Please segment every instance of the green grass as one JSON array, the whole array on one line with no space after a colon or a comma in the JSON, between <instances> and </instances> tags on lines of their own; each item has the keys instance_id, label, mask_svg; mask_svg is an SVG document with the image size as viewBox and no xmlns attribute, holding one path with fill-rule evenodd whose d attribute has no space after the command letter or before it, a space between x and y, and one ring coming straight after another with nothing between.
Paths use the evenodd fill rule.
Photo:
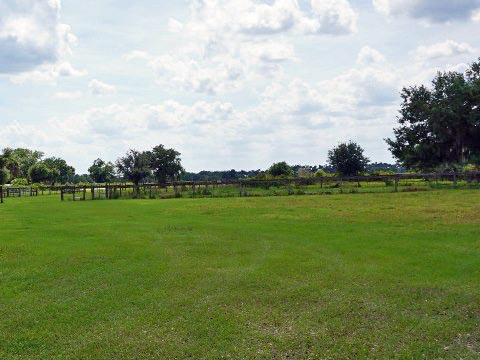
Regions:
<instances>
[{"instance_id":1,"label":"green grass","mask_svg":"<svg viewBox=\"0 0 480 360\"><path fill-rule=\"evenodd\" d=\"M480 192L473 190L444 190L412 193L250 198L60 202L58 196L10 199L0 206L0 358L106 358L342 358L480 358Z\"/></svg>"}]
</instances>

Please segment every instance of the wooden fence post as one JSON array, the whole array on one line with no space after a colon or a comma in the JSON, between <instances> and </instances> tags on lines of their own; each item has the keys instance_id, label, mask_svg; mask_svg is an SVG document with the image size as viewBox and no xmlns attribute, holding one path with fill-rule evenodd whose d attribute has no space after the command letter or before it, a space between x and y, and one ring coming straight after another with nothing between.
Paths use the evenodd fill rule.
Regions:
<instances>
[{"instance_id":1,"label":"wooden fence post","mask_svg":"<svg viewBox=\"0 0 480 360\"><path fill-rule=\"evenodd\" d=\"M399 183L399 179L397 175L395 178L395 192L398 192Z\"/></svg>"},{"instance_id":2,"label":"wooden fence post","mask_svg":"<svg viewBox=\"0 0 480 360\"><path fill-rule=\"evenodd\" d=\"M0 203L3 203L3 186L0 186Z\"/></svg>"}]
</instances>

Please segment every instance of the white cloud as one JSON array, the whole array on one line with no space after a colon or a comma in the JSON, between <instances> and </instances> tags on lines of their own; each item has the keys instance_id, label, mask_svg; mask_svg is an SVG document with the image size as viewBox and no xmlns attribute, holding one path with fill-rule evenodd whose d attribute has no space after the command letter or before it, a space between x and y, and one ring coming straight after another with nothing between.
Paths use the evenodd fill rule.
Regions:
<instances>
[{"instance_id":1,"label":"white cloud","mask_svg":"<svg viewBox=\"0 0 480 360\"><path fill-rule=\"evenodd\" d=\"M56 77L78 75L79 71L75 69L65 61L65 57L71 54L71 47L76 41L76 37L72 34L70 26L60 23L60 1L46 0L3 0L0 4L0 73L20 75L20 82L31 78L35 80L51 80ZM70 69L66 70L67 65ZM28 75L23 76L24 72Z\"/></svg>"},{"instance_id":2,"label":"white cloud","mask_svg":"<svg viewBox=\"0 0 480 360\"><path fill-rule=\"evenodd\" d=\"M466 43L459 43L452 40L447 40L444 42L438 43L427 46L419 46L416 51L416 61L424 61L442 58L451 57L464 54L470 54L475 52L475 50L470 44Z\"/></svg>"},{"instance_id":3,"label":"white cloud","mask_svg":"<svg viewBox=\"0 0 480 360\"><path fill-rule=\"evenodd\" d=\"M58 99L67 100L71 100L80 98L83 96L82 92L78 91L74 91L68 92L68 91L66 92L59 92L55 93L54 97Z\"/></svg>"},{"instance_id":4,"label":"white cloud","mask_svg":"<svg viewBox=\"0 0 480 360\"><path fill-rule=\"evenodd\" d=\"M386 60L384 56L378 51L368 46L364 46L358 55L357 60L357 64L368 66L369 65L385 63Z\"/></svg>"},{"instance_id":5,"label":"white cloud","mask_svg":"<svg viewBox=\"0 0 480 360\"><path fill-rule=\"evenodd\" d=\"M112 95L116 93L116 87L113 85L100 81L96 79L92 79L94 80L91 80L88 86L92 94L98 96L108 95Z\"/></svg>"},{"instance_id":6,"label":"white cloud","mask_svg":"<svg viewBox=\"0 0 480 360\"><path fill-rule=\"evenodd\" d=\"M317 33L334 34L348 34L357 31L357 15L347 0L311 0L312 8L318 22L318 26Z\"/></svg>"},{"instance_id":7,"label":"white cloud","mask_svg":"<svg viewBox=\"0 0 480 360\"><path fill-rule=\"evenodd\" d=\"M174 33L178 33L182 31L184 27L183 23L182 23L177 20L173 18L170 18L168 24L168 28L170 32Z\"/></svg>"},{"instance_id":8,"label":"white cloud","mask_svg":"<svg viewBox=\"0 0 480 360\"><path fill-rule=\"evenodd\" d=\"M59 63L41 65L34 69L34 70L13 75L10 78L13 83L18 84L22 84L29 81L39 82L43 81L48 82L54 81L60 77L78 77L86 75L88 73L84 70L79 70L75 68L68 62L57 62Z\"/></svg>"},{"instance_id":9,"label":"white cloud","mask_svg":"<svg viewBox=\"0 0 480 360\"><path fill-rule=\"evenodd\" d=\"M267 1L245 0L196 0L191 3L190 19L183 23L173 19L169 19L169 30L178 33L183 40L174 52L158 56L154 56L145 52L135 51L126 56L127 60L144 59L153 70L159 83L190 91L213 95L221 92L237 90L253 79L272 77L282 72L282 64L295 58L295 52L290 35L295 34L339 35L348 34L356 30L356 22L357 16L347 0L312 0L308 13L302 10L296 0L275 0Z\"/></svg>"},{"instance_id":10,"label":"white cloud","mask_svg":"<svg viewBox=\"0 0 480 360\"><path fill-rule=\"evenodd\" d=\"M391 16L406 15L413 18L422 19L430 22L439 23L457 20L465 20L470 18L476 10L480 9L480 0L373 0L373 4L378 11L386 15Z\"/></svg>"},{"instance_id":11,"label":"white cloud","mask_svg":"<svg viewBox=\"0 0 480 360\"><path fill-rule=\"evenodd\" d=\"M480 9L477 9L479 10L474 11L472 15L472 20L475 22L480 22Z\"/></svg>"}]
</instances>

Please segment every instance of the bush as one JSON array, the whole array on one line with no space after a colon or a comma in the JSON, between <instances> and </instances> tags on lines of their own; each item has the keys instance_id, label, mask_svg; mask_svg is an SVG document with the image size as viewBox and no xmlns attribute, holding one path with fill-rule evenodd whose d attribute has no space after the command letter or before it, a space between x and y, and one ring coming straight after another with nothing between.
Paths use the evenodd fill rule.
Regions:
<instances>
[{"instance_id":1,"label":"bush","mask_svg":"<svg viewBox=\"0 0 480 360\"><path fill-rule=\"evenodd\" d=\"M480 171L480 166L479 166L472 164L468 164L464 166L463 169L464 172L473 172Z\"/></svg>"},{"instance_id":2,"label":"bush","mask_svg":"<svg viewBox=\"0 0 480 360\"><path fill-rule=\"evenodd\" d=\"M269 168L268 172L271 176L276 177L280 177L285 178L293 176L293 169L285 162L278 162L280 163L275 163Z\"/></svg>"},{"instance_id":3,"label":"bush","mask_svg":"<svg viewBox=\"0 0 480 360\"><path fill-rule=\"evenodd\" d=\"M435 168L435 172L440 174L445 173L455 173L460 174L458 173L463 173L464 169L464 167L462 165L454 163L445 163Z\"/></svg>"},{"instance_id":4,"label":"bush","mask_svg":"<svg viewBox=\"0 0 480 360\"><path fill-rule=\"evenodd\" d=\"M314 176L319 178L324 177L328 177L328 175L324 170L320 169L321 170L316 171L314 175Z\"/></svg>"},{"instance_id":5,"label":"bush","mask_svg":"<svg viewBox=\"0 0 480 360\"><path fill-rule=\"evenodd\" d=\"M24 178L17 178L12 181L12 186L20 187L29 185L28 184L28 180Z\"/></svg>"},{"instance_id":6,"label":"bush","mask_svg":"<svg viewBox=\"0 0 480 360\"><path fill-rule=\"evenodd\" d=\"M385 185L388 187L390 187L394 185L394 181L391 179L386 179L385 181Z\"/></svg>"}]
</instances>

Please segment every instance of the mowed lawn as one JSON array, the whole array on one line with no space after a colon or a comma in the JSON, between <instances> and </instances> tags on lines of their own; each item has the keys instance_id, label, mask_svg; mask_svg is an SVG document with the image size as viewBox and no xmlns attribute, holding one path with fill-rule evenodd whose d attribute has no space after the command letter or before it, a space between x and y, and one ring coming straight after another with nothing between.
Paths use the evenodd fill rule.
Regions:
<instances>
[{"instance_id":1,"label":"mowed lawn","mask_svg":"<svg viewBox=\"0 0 480 360\"><path fill-rule=\"evenodd\" d=\"M0 206L0 358L103 358L107 359L188 358L453 358L480 359L480 191L445 190L432 192L255 198L91 201L83 202L60 202L58 197L10 199Z\"/></svg>"}]
</instances>

